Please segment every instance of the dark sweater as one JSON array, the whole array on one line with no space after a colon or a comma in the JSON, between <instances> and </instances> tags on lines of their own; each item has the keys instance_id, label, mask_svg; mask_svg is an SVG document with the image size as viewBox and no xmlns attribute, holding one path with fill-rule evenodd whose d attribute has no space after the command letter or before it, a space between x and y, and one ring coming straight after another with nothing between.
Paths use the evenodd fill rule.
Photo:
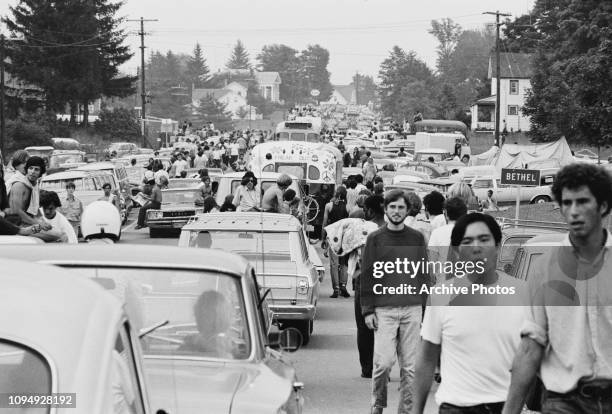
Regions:
<instances>
[{"instance_id":1,"label":"dark sweater","mask_svg":"<svg viewBox=\"0 0 612 414\"><path fill-rule=\"evenodd\" d=\"M427 259L427 252L423 234L406 226L401 231L392 231L385 225L369 235L366 240L363 255L363 267L361 275L361 304L363 316L373 313L376 307L421 306L426 298L419 294L421 287L428 280L428 276L423 268ZM375 294L375 289L380 292L382 287L398 287L403 284L414 286L415 294ZM404 267L404 258L413 263L423 262L419 271L412 278L412 267L408 267L408 272ZM396 269L396 259L400 259L400 269ZM383 264L389 262L394 264L385 269ZM375 273L379 276L375 278Z\"/></svg>"}]
</instances>

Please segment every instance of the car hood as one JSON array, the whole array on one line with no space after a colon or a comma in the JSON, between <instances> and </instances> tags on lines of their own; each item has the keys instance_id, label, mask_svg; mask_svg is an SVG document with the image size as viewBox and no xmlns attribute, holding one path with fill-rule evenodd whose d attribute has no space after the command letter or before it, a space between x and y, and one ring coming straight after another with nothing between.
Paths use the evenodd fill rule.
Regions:
<instances>
[{"instance_id":1,"label":"car hood","mask_svg":"<svg viewBox=\"0 0 612 414\"><path fill-rule=\"evenodd\" d=\"M164 204L162 203L160 210L165 211L167 210L178 211L193 210L197 208L193 202L191 203L174 203Z\"/></svg>"},{"instance_id":2,"label":"car hood","mask_svg":"<svg viewBox=\"0 0 612 414\"><path fill-rule=\"evenodd\" d=\"M155 410L162 409L174 414L200 414L204 412L212 414L245 413L275 413L290 396L294 373L289 369L276 369L262 363L242 362L223 363L223 362L183 360L169 360L145 358L145 368L151 405Z\"/></svg>"}]
</instances>

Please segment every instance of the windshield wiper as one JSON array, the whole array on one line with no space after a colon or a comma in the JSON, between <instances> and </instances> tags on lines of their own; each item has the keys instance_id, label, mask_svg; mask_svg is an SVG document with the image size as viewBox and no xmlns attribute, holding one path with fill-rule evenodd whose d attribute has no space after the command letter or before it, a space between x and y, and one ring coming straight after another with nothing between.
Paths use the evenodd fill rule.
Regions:
<instances>
[{"instance_id":1,"label":"windshield wiper","mask_svg":"<svg viewBox=\"0 0 612 414\"><path fill-rule=\"evenodd\" d=\"M139 333L139 338L141 339L147 335L162 327L170 323L169 319L158 323L146 328L141 329Z\"/></svg>"}]
</instances>

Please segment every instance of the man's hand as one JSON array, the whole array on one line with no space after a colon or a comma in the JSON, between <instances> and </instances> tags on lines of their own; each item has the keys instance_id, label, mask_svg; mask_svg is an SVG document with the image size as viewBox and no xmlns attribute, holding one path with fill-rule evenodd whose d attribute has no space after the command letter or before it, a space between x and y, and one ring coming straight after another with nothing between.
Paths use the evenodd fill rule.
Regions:
<instances>
[{"instance_id":1,"label":"man's hand","mask_svg":"<svg viewBox=\"0 0 612 414\"><path fill-rule=\"evenodd\" d=\"M378 325L377 320L376 314L374 313L370 314L365 317L365 323L369 329L373 330L377 330Z\"/></svg>"},{"instance_id":2,"label":"man's hand","mask_svg":"<svg viewBox=\"0 0 612 414\"><path fill-rule=\"evenodd\" d=\"M52 229L52 225L49 224L49 223L42 221L39 224L41 231L47 231Z\"/></svg>"}]
</instances>

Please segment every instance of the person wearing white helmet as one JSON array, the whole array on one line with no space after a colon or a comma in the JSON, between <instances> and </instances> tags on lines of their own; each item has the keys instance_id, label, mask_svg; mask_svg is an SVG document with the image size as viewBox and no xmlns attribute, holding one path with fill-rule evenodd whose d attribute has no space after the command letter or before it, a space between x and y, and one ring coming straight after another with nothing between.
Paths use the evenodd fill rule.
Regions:
<instances>
[{"instance_id":1,"label":"person wearing white helmet","mask_svg":"<svg viewBox=\"0 0 612 414\"><path fill-rule=\"evenodd\" d=\"M115 206L105 201L95 201L87 206L84 210L81 220L81 230L83 237L86 241L99 240L111 243L118 241L121 234L121 218L119 213Z\"/></svg>"}]
</instances>

